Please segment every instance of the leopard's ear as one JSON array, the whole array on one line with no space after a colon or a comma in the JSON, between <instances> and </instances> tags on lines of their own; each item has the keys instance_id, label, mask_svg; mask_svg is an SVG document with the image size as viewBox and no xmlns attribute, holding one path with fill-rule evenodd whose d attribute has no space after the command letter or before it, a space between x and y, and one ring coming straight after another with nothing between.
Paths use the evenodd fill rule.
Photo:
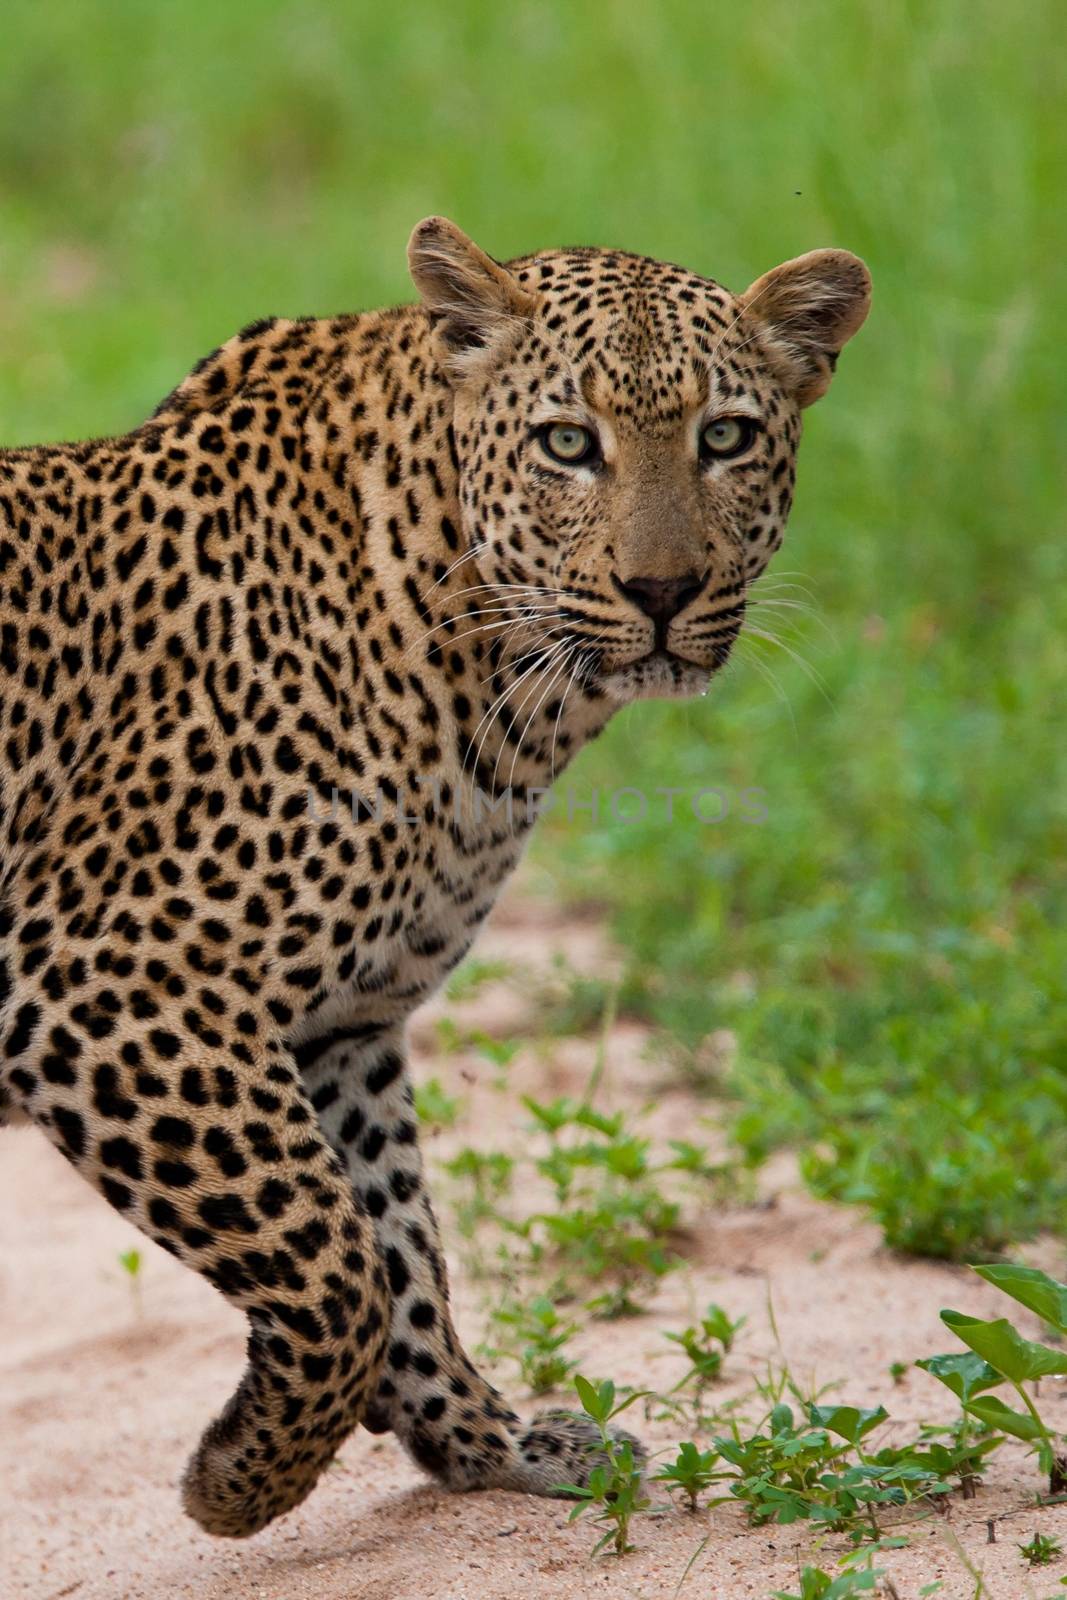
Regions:
<instances>
[{"instance_id":1,"label":"leopard's ear","mask_svg":"<svg viewBox=\"0 0 1067 1600\"><path fill-rule=\"evenodd\" d=\"M479 248L453 222L441 217L427 217L415 227L408 245L409 271L431 316L438 355L450 376L463 377L502 330L512 321L529 317L537 302L508 271Z\"/></svg>"},{"instance_id":2,"label":"leopard's ear","mask_svg":"<svg viewBox=\"0 0 1067 1600\"><path fill-rule=\"evenodd\" d=\"M871 278L864 261L844 250L825 249L813 251L780 265L758 279L742 297L742 305L749 318L762 324L763 344L782 382L801 407L808 406L824 394L830 383L838 353L863 324L870 306Z\"/></svg>"}]
</instances>

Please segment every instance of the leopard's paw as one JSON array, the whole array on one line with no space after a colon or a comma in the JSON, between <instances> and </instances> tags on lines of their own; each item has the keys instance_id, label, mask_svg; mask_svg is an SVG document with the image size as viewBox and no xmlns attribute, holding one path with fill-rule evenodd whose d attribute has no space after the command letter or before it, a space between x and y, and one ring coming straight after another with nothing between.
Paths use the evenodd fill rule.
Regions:
<instances>
[{"instance_id":1,"label":"leopard's paw","mask_svg":"<svg viewBox=\"0 0 1067 1600\"><path fill-rule=\"evenodd\" d=\"M514 1451L502 1465L503 1471L499 1486L541 1495L566 1497L568 1486L584 1487L593 1469L607 1460L598 1428L586 1417L563 1410L552 1410L539 1413L530 1424L516 1434ZM618 1444L630 1443L636 1464L645 1462L646 1452L638 1439L624 1430L612 1428L608 1431Z\"/></svg>"}]
</instances>

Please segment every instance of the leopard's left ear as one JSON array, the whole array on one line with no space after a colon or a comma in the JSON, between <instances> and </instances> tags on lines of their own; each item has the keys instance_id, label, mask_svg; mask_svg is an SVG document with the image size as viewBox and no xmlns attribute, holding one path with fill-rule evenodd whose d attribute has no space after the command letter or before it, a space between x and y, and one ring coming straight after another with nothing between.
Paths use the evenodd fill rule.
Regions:
<instances>
[{"instance_id":1,"label":"leopard's left ear","mask_svg":"<svg viewBox=\"0 0 1067 1600\"><path fill-rule=\"evenodd\" d=\"M452 222L442 217L429 217L416 225L408 246L409 270L433 321L437 352L448 374L456 379L466 374L492 342L494 335L515 318L529 318L537 302L504 267L487 255Z\"/></svg>"},{"instance_id":2,"label":"leopard's left ear","mask_svg":"<svg viewBox=\"0 0 1067 1600\"><path fill-rule=\"evenodd\" d=\"M870 306L871 282L867 266L856 256L840 249L815 250L778 266L758 279L741 298L745 313L763 325L763 343L776 370L799 406L808 406L823 395L829 386L838 353L863 324Z\"/></svg>"}]
</instances>

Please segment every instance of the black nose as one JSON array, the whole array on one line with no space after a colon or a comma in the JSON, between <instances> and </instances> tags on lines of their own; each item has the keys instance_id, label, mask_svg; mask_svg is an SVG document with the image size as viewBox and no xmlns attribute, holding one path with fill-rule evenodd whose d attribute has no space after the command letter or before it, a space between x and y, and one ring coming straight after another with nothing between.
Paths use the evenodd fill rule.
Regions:
<instances>
[{"instance_id":1,"label":"black nose","mask_svg":"<svg viewBox=\"0 0 1067 1600\"><path fill-rule=\"evenodd\" d=\"M616 584L621 592L656 623L660 630L699 594L705 581L699 574L691 573L677 578L638 577L624 583L617 579Z\"/></svg>"}]
</instances>

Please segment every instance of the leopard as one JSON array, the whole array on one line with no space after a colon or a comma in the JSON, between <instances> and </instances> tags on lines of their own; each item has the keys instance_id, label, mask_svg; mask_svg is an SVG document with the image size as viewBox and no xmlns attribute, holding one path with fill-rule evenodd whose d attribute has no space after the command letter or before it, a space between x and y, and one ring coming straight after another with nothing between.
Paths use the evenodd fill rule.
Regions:
<instances>
[{"instance_id":1,"label":"leopard","mask_svg":"<svg viewBox=\"0 0 1067 1600\"><path fill-rule=\"evenodd\" d=\"M121 436L0 451L0 1119L37 1128L120 1215L212 1285L247 1318L247 1364L233 1395L200 1437L181 1479L183 1509L210 1535L246 1538L303 1501L353 1429L390 1434L443 1488L553 1495L588 1482L603 1443L591 1423L562 1408L520 1418L466 1352L454 1326L443 1247L424 1173L405 1035L407 1021L465 955L522 853L552 782L625 705L703 694L731 657L752 587L779 546L792 501L802 412L827 390L840 352L868 315L870 275L846 249L814 249L763 274L741 295L694 271L617 248L556 248L498 262L444 217L416 226L407 253L418 302L364 313L255 321L199 362L147 420Z\"/></svg>"}]
</instances>

